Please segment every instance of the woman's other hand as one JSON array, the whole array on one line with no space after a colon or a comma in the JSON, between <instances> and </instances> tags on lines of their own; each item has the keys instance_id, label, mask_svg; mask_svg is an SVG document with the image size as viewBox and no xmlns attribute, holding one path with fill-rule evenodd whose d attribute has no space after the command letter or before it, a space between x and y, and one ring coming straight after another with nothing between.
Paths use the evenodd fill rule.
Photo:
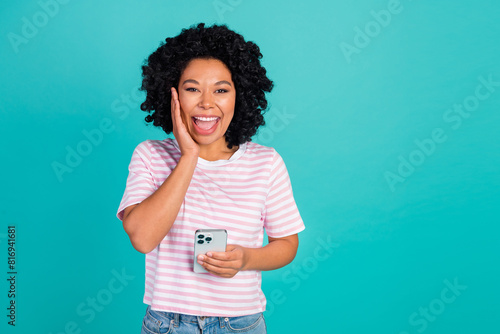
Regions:
<instances>
[{"instance_id":1,"label":"woman's other hand","mask_svg":"<svg viewBox=\"0 0 500 334\"><path fill-rule=\"evenodd\" d=\"M187 155L191 154L198 157L200 149L199 145L193 140L186 127L181 116L180 107L180 103L178 98L178 94L175 88L173 86L171 89L171 115L173 126L173 133L178 143L179 147L181 151L181 155Z\"/></svg>"},{"instance_id":2,"label":"woman's other hand","mask_svg":"<svg viewBox=\"0 0 500 334\"><path fill-rule=\"evenodd\" d=\"M290 263L294 258L296 254L298 246L298 238L297 234L287 236L278 238L268 237L269 242L265 247L247 248L237 245L227 245L225 252L209 252L205 255L199 255L197 259L200 264L209 272L221 277L231 278L240 271L247 270L253 270L264 271L278 269Z\"/></svg>"},{"instance_id":3,"label":"woman's other hand","mask_svg":"<svg viewBox=\"0 0 500 334\"><path fill-rule=\"evenodd\" d=\"M234 277L239 271L244 270L247 261L246 250L244 247L237 245L227 245L226 252L209 252L205 255L199 255L197 259L199 264L203 266L208 272L221 277L228 278Z\"/></svg>"}]
</instances>

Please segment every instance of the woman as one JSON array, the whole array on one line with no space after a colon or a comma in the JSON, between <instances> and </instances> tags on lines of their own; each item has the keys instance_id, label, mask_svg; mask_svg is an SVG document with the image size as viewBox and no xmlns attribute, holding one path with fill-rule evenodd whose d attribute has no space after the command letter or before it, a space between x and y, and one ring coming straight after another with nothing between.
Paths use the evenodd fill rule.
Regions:
<instances>
[{"instance_id":1,"label":"woman","mask_svg":"<svg viewBox=\"0 0 500 334\"><path fill-rule=\"evenodd\" d=\"M262 113L267 107L265 92L270 92L273 86L260 62L262 56L258 47L224 26L199 24L162 43L143 66L143 89L148 94L140 109L151 113L145 120L174 135L175 139L149 140L140 143L133 152L126 188L117 213L135 249L146 254L146 280L144 303L148 304L141 333L190 333L195 332L212 333L266 333L266 326L262 314L267 303L261 289L261 271L277 269L291 263L299 246L297 234L305 228L294 200L287 171L282 159L275 150L250 142L251 138L264 122ZM209 252L196 260L209 273L194 273L193 268L194 233L198 229L226 229L228 233L226 252ZM262 248L264 228L270 242Z\"/></svg>"}]
</instances>

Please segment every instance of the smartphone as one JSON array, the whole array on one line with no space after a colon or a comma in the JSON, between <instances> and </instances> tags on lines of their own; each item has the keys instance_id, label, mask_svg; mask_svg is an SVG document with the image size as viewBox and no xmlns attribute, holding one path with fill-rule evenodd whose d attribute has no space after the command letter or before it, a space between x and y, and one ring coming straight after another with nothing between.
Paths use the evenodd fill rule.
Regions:
<instances>
[{"instance_id":1,"label":"smartphone","mask_svg":"<svg viewBox=\"0 0 500 334\"><path fill-rule=\"evenodd\" d=\"M193 269L195 273L208 273L197 261L197 256L201 254L205 254L210 251L219 252L223 252L226 250L227 240L227 231L224 229L200 229L195 232L194 245L194 254Z\"/></svg>"}]
</instances>

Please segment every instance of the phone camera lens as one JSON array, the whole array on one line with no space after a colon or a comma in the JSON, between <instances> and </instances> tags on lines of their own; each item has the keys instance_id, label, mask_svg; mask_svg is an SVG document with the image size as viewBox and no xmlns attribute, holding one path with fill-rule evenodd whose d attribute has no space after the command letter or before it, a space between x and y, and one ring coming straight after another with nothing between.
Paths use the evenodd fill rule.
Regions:
<instances>
[{"instance_id":1,"label":"phone camera lens","mask_svg":"<svg viewBox=\"0 0 500 334\"><path fill-rule=\"evenodd\" d=\"M208 242L209 242L213 239L211 237L207 237L205 240Z\"/></svg>"},{"instance_id":2,"label":"phone camera lens","mask_svg":"<svg viewBox=\"0 0 500 334\"><path fill-rule=\"evenodd\" d=\"M204 235L203 234L199 234L198 237L199 239L203 239L204 237Z\"/></svg>"},{"instance_id":3,"label":"phone camera lens","mask_svg":"<svg viewBox=\"0 0 500 334\"><path fill-rule=\"evenodd\" d=\"M198 240L198 244L202 244L205 242L202 240Z\"/></svg>"}]
</instances>

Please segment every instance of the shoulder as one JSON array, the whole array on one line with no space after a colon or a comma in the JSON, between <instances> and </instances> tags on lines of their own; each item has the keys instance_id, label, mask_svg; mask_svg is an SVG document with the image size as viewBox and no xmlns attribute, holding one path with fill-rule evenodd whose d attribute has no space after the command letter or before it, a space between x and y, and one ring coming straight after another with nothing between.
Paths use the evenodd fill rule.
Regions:
<instances>
[{"instance_id":1,"label":"shoulder","mask_svg":"<svg viewBox=\"0 0 500 334\"><path fill-rule=\"evenodd\" d=\"M152 151L161 152L176 153L178 150L179 152L178 147L174 140L171 138L167 138L163 140L147 140L142 143L145 143L151 147Z\"/></svg>"},{"instance_id":2,"label":"shoulder","mask_svg":"<svg viewBox=\"0 0 500 334\"><path fill-rule=\"evenodd\" d=\"M163 140L146 140L140 143L136 146L135 150L149 157L149 158L153 157L157 155L162 155L166 154L170 155L174 155L179 151L175 143L172 138L168 138Z\"/></svg>"},{"instance_id":3,"label":"shoulder","mask_svg":"<svg viewBox=\"0 0 500 334\"><path fill-rule=\"evenodd\" d=\"M279 164L283 164L284 162L280 154L276 150L275 148L271 147L264 146L253 142L247 142L247 150L249 153L249 157L260 160L264 159L268 161L270 165L274 167Z\"/></svg>"},{"instance_id":4,"label":"shoulder","mask_svg":"<svg viewBox=\"0 0 500 334\"><path fill-rule=\"evenodd\" d=\"M276 169L281 169L284 162L282 158L275 148L271 147L264 146L253 142L247 142L245 154L245 160L250 164L257 166L257 167L266 169L269 175L273 174Z\"/></svg>"},{"instance_id":5,"label":"shoulder","mask_svg":"<svg viewBox=\"0 0 500 334\"><path fill-rule=\"evenodd\" d=\"M132 157L132 161L136 161L141 160L148 165L162 163L175 163L180 156L180 152L175 143L172 139L168 138L163 140L146 140L138 144L134 150Z\"/></svg>"},{"instance_id":6,"label":"shoulder","mask_svg":"<svg viewBox=\"0 0 500 334\"><path fill-rule=\"evenodd\" d=\"M246 151L245 153L250 156L255 157L265 158L266 157L272 160L278 154L274 148L261 145L257 143L251 142L247 142L246 145Z\"/></svg>"}]
</instances>

